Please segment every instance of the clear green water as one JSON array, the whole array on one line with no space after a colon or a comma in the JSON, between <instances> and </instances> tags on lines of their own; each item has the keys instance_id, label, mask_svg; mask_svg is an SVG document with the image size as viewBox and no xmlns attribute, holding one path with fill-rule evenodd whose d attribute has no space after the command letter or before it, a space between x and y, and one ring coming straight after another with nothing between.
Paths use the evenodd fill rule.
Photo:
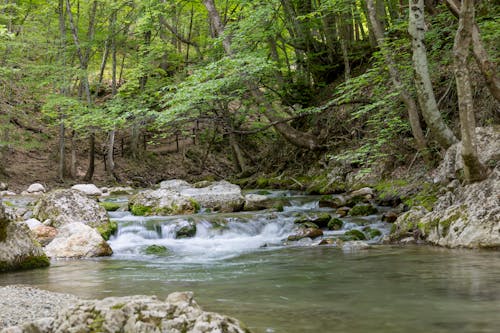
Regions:
<instances>
[{"instance_id":1,"label":"clear green water","mask_svg":"<svg viewBox=\"0 0 500 333\"><path fill-rule=\"evenodd\" d=\"M346 253L331 247L281 247L273 249L261 249L226 259L209 261L205 263L145 258L138 260L112 258L80 261L57 261L51 268L33 271L4 274L0 275L0 285L15 284L28 284L55 291L67 292L90 298L136 294L154 294L162 298L172 291L193 290L198 301L205 309L234 316L245 322L255 332L301 333L306 332L379 332L383 333L396 332L472 332L500 332L500 252L450 250L427 247L413 247L407 248L381 247L355 253Z\"/></svg>"}]
</instances>

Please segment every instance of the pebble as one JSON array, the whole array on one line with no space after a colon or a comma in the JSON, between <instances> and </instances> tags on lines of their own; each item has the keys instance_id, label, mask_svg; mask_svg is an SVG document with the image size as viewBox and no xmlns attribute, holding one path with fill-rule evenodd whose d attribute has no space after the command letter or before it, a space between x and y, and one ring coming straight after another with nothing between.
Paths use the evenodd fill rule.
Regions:
<instances>
[{"instance_id":1,"label":"pebble","mask_svg":"<svg viewBox=\"0 0 500 333\"><path fill-rule=\"evenodd\" d=\"M18 325L38 319L49 317L53 317L63 309L72 305L81 300L73 295L59 293L42 290L27 286L21 285L11 285L0 288L0 330L7 327Z\"/></svg>"}]
</instances>

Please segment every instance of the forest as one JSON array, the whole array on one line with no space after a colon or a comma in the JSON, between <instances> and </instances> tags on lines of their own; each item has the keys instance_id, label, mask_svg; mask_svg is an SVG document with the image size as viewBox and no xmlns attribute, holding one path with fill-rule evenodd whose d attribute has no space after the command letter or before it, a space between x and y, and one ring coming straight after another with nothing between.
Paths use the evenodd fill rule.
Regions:
<instances>
[{"instance_id":1,"label":"forest","mask_svg":"<svg viewBox=\"0 0 500 333\"><path fill-rule=\"evenodd\" d=\"M64 332L79 328L79 332L178 332L207 333L400 332L496 332L499 326L500 292L498 288L500 236L500 3L492 0L5 0L0 1L0 332ZM201 310L205 307L232 317Z\"/></svg>"}]
</instances>

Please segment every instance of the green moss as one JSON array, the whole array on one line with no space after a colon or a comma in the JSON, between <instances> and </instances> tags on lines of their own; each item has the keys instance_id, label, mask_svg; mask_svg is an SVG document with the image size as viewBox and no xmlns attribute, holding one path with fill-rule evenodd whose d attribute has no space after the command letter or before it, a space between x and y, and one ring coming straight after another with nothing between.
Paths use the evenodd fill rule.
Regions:
<instances>
[{"instance_id":1,"label":"green moss","mask_svg":"<svg viewBox=\"0 0 500 333\"><path fill-rule=\"evenodd\" d=\"M109 239L118 229L118 225L116 222L112 221L108 222L110 223L103 224L97 227L96 228L96 229L101 235L105 240L109 240Z\"/></svg>"},{"instance_id":2,"label":"green moss","mask_svg":"<svg viewBox=\"0 0 500 333\"><path fill-rule=\"evenodd\" d=\"M281 212L285 211L284 210L284 208L283 203L278 203L273 206L273 207L276 211Z\"/></svg>"},{"instance_id":3,"label":"green moss","mask_svg":"<svg viewBox=\"0 0 500 333\"><path fill-rule=\"evenodd\" d=\"M121 205L117 203L113 202L100 202L99 205L105 209L107 211L117 211L119 208L120 210Z\"/></svg>"},{"instance_id":4,"label":"green moss","mask_svg":"<svg viewBox=\"0 0 500 333\"><path fill-rule=\"evenodd\" d=\"M417 206L422 206L431 212L435 203L437 202L438 198L439 184L423 183L420 191L410 197L403 200L403 203L410 207Z\"/></svg>"},{"instance_id":5,"label":"green moss","mask_svg":"<svg viewBox=\"0 0 500 333\"><path fill-rule=\"evenodd\" d=\"M378 212L377 208L373 206L368 204L369 205L357 205L352 208L349 212L350 215L353 216L365 216L374 214L378 213Z\"/></svg>"},{"instance_id":6,"label":"green moss","mask_svg":"<svg viewBox=\"0 0 500 333\"><path fill-rule=\"evenodd\" d=\"M151 215L152 211L152 208L147 206L145 206L138 204L134 204L129 207L132 214L136 216L146 216Z\"/></svg>"},{"instance_id":7,"label":"green moss","mask_svg":"<svg viewBox=\"0 0 500 333\"><path fill-rule=\"evenodd\" d=\"M318 229L319 227L318 225L312 222L308 221L303 223L302 222L301 227L308 228L313 228Z\"/></svg>"},{"instance_id":8,"label":"green moss","mask_svg":"<svg viewBox=\"0 0 500 333\"><path fill-rule=\"evenodd\" d=\"M103 316L99 311L95 310L93 312L94 317L92 321L88 326L89 332L92 333L104 332L103 323L104 325L105 319Z\"/></svg>"},{"instance_id":9,"label":"green moss","mask_svg":"<svg viewBox=\"0 0 500 333\"><path fill-rule=\"evenodd\" d=\"M40 268L47 267L50 265L50 261L48 257L44 254L40 256L29 256L22 258L18 262L14 264L4 261L0 261L0 272L18 270L24 270Z\"/></svg>"},{"instance_id":10,"label":"green moss","mask_svg":"<svg viewBox=\"0 0 500 333\"><path fill-rule=\"evenodd\" d=\"M339 238L343 239L341 240L347 241L366 240L366 237L364 233L359 230L355 229L353 229L348 231L345 234Z\"/></svg>"},{"instance_id":11,"label":"green moss","mask_svg":"<svg viewBox=\"0 0 500 333\"><path fill-rule=\"evenodd\" d=\"M264 190L260 190L256 192L257 194L262 195L270 195L271 193L270 191Z\"/></svg>"},{"instance_id":12,"label":"green moss","mask_svg":"<svg viewBox=\"0 0 500 333\"><path fill-rule=\"evenodd\" d=\"M444 238L448 234L451 224L452 224L456 221L461 218L467 218L467 216L466 212L461 209L457 209L453 214L446 219L440 220L438 222L441 233L441 234Z\"/></svg>"},{"instance_id":13,"label":"green moss","mask_svg":"<svg viewBox=\"0 0 500 333\"><path fill-rule=\"evenodd\" d=\"M189 200L192 205L194 209L194 213L198 213L201 209L201 205L194 199L193 198L189 198Z\"/></svg>"},{"instance_id":14,"label":"green moss","mask_svg":"<svg viewBox=\"0 0 500 333\"><path fill-rule=\"evenodd\" d=\"M396 179L394 180L382 180L375 185L374 188L377 192L379 198L383 199L397 195L399 195L400 192L402 187L408 186L408 180Z\"/></svg>"},{"instance_id":15,"label":"green moss","mask_svg":"<svg viewBox=\"0 0 500 333\"><path fill-rule=\"evenodd\" d=\"M363 230L363 232L369 237L367 238L372 239L382 235L381 231L378 229L373 229L369 227L368 227Z\"/></svg>"},{"instance_id":16,"label":"green moss","mask_svg":"<svg viewBox=\"0 0 500 333\"><path fill-rule=\"evenodd\" d=\"M119 303L114 305L110 308L114 310L119 310L123 308L125 305L125 303Z\"/></svg>"},{"instance_id":17,"label":"green moss","mask_svg":"<svg viewBox=\"0 0 500 333\"><path fill-rule=\"evenodd\" d=\"M257 188L266 188L269 184L269 179L263 177L259 177L258 179L257 177L256 184Z\"/></svg>"},{"instance_id":18,"label":"green moss","mask_svg":"<svg viewBox=\"0 0 500 333\"><path fill-rule=\"evenodd\" d=\"M329 221L327 226L329 230L340 230L343 226L343 221L338 218L334 217Z\"/></svg>"},{"instance_id":19,"label":"green moss","mask_svg":"<svg viewBox=\"0 0 500 333\"><path fill-rule=\"evenodd\" d=\"M167 247L159 245L150 245L143 250L144 253L148 255L164 255L168 253L168 251Z\"/></svg>"}]
</instances>

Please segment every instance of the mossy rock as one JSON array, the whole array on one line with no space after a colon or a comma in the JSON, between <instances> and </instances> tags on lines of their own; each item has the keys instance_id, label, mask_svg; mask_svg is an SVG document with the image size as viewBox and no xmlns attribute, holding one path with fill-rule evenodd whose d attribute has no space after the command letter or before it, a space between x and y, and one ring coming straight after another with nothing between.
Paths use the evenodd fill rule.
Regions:
<instances>
[{"instance_id":1,"label":"mossy rock","mask_svg":"<svg viewBox=\"0 0 500 333\"><path fill-rule=\"evenodd\" d=\"M366 236L365 235L362 231L355 229L353 229L348 231L342 236L340 238L345 241L366 240Z\"/></svg>"},{"instance_id":2,"label":"mossy rock","mask_svg":"<svg viewBox=\"0 0 500 333\"><path fill-rule=\"evenodd\" d=\"M105 210L109 212L110 211L116 211L121 208L121 205L115 202L100 202L99 205L105 209Z\"/></svg>"},{"instance_id":3,"label":"mossy rock","mask_svg":"<svg viewBox=\"0 0 500 333\"><path fill-rule=\"evenodd\" d=\"M368 227L363 230L363 232L369 237L367 238L372 239L378 237L382 235L382 233L379 229L375 229Z\"/></svg>"},{"instance_id":4,"label":"mossy rock","mask_svg":"<svg viewBox=\"0 0 500 333\"><path fill-rule=\"evenodd\" d=\"M44 254L39 256L27 256L17 259L17 263L9 263L4 261L0 261L0 272L18 270L26 270L47 267L50 265L50 261L48 257Z\"/></svg>"},{"instance_id":5,"label":"mossy rock","mask_svg":"<svg viewBox=\"0 0 500 333\"><path fill-rule=\"evenodd\" d=\"M365 216L372 215L378 213L378 209L372 205L371 204L361 205L363 204L359 204L355 206L349 211L349 215L354 216Z\"/></svg>"},{"instance_id":6,"label":"mossy rock","mask_svg":"<svg viewBox=\"0 0 500 333\"><path fill-rule=\"evenodd\" d=\"M169 253L169 251L167 247L160 245L153 244L155 245L146 246L148 247L144 248L142 252L145 254L150 255L168 255Z\"/></svg>"},{"instance_id":7,"label":"mossy rock","mask_svg":"<svg viewBox=\"0 0 500 333\"><path fill-rule=\"evenodd\" d=\"M301 227L306 228L313 228L318 229L319 227L318 225L312 222L308 222L310 221L303 223L301 223Z\"/></svg>"},{"instance_id":8,"label":"mossy rock","mask_svg":"<svg viewBox=\"0 0 500 333\"><path fill-rule=\"evenodd\" d=\"M130 205L129 208L130 211L133 215L138 216L148 216L152 214L152 208L150 207L137 204L133 205Z\"/></svg>"},{"instance_id":9,"label":"mossy rock","mask_svg":"<svg viewBox=\"0 0 500 333\"><path fill-rule=\"evenodd\" d=\"M118 225L117 222L111 221L109 223L103 224L97 227L96 228L96 229L101 235L105 240L109 240L111 236L111 235L115 234L118 229Z\"/></svg>"},{"instance_id":10,"label":"mossy rock","mask_svg":"<svg viewBox=\"0 0 500 333\"><path fill-rule=\"evenodd\" d=\"M328 223L327 228L330 230L338 230L342 229L344 223L343 222L341 219L334 217L333 218L332 217Z\"/></svg>"}]
</instances>

